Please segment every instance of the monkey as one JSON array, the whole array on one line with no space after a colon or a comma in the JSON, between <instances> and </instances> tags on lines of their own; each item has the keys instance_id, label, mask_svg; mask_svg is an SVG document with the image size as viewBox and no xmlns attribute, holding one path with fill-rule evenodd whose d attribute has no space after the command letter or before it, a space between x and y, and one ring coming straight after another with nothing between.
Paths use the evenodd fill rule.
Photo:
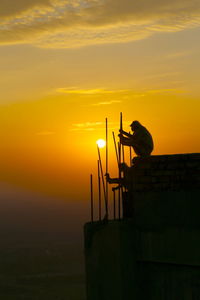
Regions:
<instances>
[{"instance_id":1,"label":"monkey","mask_svg":"<svg viewBox=\"0 0 200 300\"><path fill-rule=\"evenodd\" d=\"M152 137L150 133L145 127L141 125L139 121L133 121L130 125L131 129L133 132L133 134L127 133L126 131L120 130L120 134L119 135L121 144L127 146L132 146L136 155L143 157L148 156L150 155L153 150L154 146Z\"/></svg>"},{"instance_id":2,"label":"monkey","mask_svg":"<svg viewBox=\"0 0 200 300\"><path fill-rule=\"evenodd\" d=\"M128 180L130 171L130 167L128 167L126 163L121 163L119 166L119 168L123 175L121 179L117 178L111 178L109 174L110 173L107 173L105 174L106 180L109 184L119 184L119 185L127 187L128 183Z\"/></svg>"}]
</instances>

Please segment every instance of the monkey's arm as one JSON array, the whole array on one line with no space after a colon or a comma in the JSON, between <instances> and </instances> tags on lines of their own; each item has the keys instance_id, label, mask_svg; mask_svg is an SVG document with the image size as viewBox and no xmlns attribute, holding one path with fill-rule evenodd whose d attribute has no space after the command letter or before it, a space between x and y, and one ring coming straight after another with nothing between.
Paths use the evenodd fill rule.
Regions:
<instances>
[{"instance_id":1,"label":"monkey's arm","mask_svg":"<svg viewBox=\"0 0 200 300\"><path fill-rule=\"evenodd\" d=\"M110 176L108 173L104 175L106 176L106 181L110 184L118 184L122 183L122 179L116 178L110 178Z\"/></svg>"},{"instance_id":2,"label":"monkey's arm","mask_svg":"<svg viewBox=\"0 0 200 300\"><path fill-rule=\"evenodd\" d=\"M119 136L123 136L123 135L130 138L132 137L132 134L125 132L127 131L119 130L120 132Z\"/></svg>"},{"instance_id":3,"label":"monkey's arm","mask_svg":"<svg viewBox=\"0 0 200 300\"><path fill-rule=\"evenodd\" d=\"M121 136L120 139L121 144L123 145L132 146L133 145L133 141L129 138L128 138Z\"/></svg>"}]
</instances>

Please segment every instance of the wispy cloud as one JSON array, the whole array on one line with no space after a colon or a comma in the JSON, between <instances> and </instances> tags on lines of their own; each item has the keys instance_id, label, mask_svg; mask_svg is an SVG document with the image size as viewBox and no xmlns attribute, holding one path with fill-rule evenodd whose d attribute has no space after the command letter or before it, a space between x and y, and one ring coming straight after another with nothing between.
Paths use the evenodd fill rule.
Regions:
<instances>
[{"instance_id":1,"label":"wispy cloud","mask_svg":"<svg viewBox=\"0 0 200 300\"><path fill-rule=\"evenodd\" d=\"M117 104L115 103L120 103L123 101L119 100L113 100L109 101L104 101L96 103L93 103L92 106L97 106L108 105Z\"/></svg>"},{"instance_id":2,"label":"wispy cloud","mask_svg":"<svg viewBox=\"0 0 200 300\"><path fill-rule=\"evenodd\" d=\"M182 94L187 92L183 90L174 89L170 88L172 89L158 89L150 90L146 91L146 95L150 94L154 95L155 94Z\"/></svg>"},{"instance_id":3,"label":"wispy cloud","mask_svg":"<svg viewBox=\"0 0 200 300\"><path fill-rule=\"evenodd\" d=\"M70 131L89 131L100 130L104 130L105 128L105 124L102 122L87 122L83 123L80 123L72 124L72 129L71 127ZM109 126L109 130L119 130L119 123L117 122L108 122ZM128 126L130 125L132 121L125 121L123 122L124 126Z\"/></svg>"},{"instance_id":4,"label":"wispy cloud","mask_svg":"<svg viewBox=\"0 0 200 300\"><path fill-rule=\"evenodd\" d=\"M176 58L174 59L185 57L192 54L192 52L190 51L184 51L180 52L177 52L168 54L166 57L168 59L173 59Z\"/></svg>"},{"instance_id":5,"label":"wispy cloud","mask_svg":"<svg viewBox=\"0 0 200 300\"><path fill-rule=\"evenodd\" d=\"M73 87L75 88L58 88L56 91L56 92L61 93L70 94L87 95L109 94L120 93L126 92L128 90L108 90L100 88L92 89L80 89Z\"/></svg>"},{"instance_id":6,"label":"wispy cloud","mask_svg":"<svg viewBox=\"0 0 200 300\"><path fill-rule=\"evenodd\" d=\"M200 1L196 0L142 0L140 1L120 0L40 0L2 0L0 3L0 44L30 43L42 47L51 47L64 48L79 47L87 45L107 43L121 43L145 38L157 32L174 32L196 27L200 26Z\"/></svg>"},{"instance_id":7,"label":"wispy cloud","mask_svg":"<svg viewBox=\"0 0 200 300\"><path fill-rule=\"evenodd\" d=\"M87 122L83 123L80 123L72 124L73 128L71 128L71 131L92 131L100 127L100 125L101 127L103 123L101 122Z\"/></svg>"},{"instance_id":8,"label":"wispy cloud","mask_svg":"<svg viewBox=\"0 0 200 300\"><path fill-rule=\"evenodd\" d=\"M56 92L65 94L89 97L94 95L100 97L95 98L95 102L91 102L86 104L88 106L92 106L96 107L120 104L125 101L136 100L140 101L141 98L144 98L149 96L173 94L174 95L181 94L185 94L189 93L186 90L174 87L178 84L180 84L180 81L173 81L171 80L169 84L170 88L145 89L139 91L132 89L118 89L108 90L100 88L90 89L80 89L76 87L62 88L57 89ZM76 130L80 128L86 130L93 130L94 126L100 125L100 123L92 123L88 122L83 124L76 124ZM174 73L167 73L165 74L160 74L153 76L153 75L148 77L149 79L160 78L166 78L174 76L178 74ZM103 101L101 99L103 95Z\"/></svg>"}]
</instances>

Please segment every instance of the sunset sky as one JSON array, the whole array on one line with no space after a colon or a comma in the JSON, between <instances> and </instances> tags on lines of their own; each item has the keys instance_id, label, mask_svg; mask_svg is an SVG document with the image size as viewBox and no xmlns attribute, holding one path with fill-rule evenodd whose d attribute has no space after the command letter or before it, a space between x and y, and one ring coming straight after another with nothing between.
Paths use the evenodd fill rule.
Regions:
<instances>
[{"instance_id":1,"label":"sunset sky","mask_svg":"<svg viewBox=\"0 0 200 300\"><path fill-rule=\"evenodd\" d=\"M154 155L193 152L200 152L200 0L194 0L65 0L0 0L0 135L1 139L0 152L0 180L4 186L1 190L2 201L7 190L24 190L50 197L56 201L67 201L73 207L79 203L87 203L89 195L89 175L96 172L97 151L95 142L98 138L105 138L105 118L108 117L109 131L109 171L113 176L116 165L113 149L112 132L118 133L119 125L119 114L123 111L124 129L129 131L132 120L139 120L153 135L155 146Z\"/></svg>"}]
</instances>

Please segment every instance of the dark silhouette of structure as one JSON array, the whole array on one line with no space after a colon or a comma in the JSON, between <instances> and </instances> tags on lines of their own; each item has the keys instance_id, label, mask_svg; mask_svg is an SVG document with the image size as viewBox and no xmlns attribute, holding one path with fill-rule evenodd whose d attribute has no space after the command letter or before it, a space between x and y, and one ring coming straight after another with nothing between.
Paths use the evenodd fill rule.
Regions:
<instances>
[{"instance_id":1,"label":"dark silhouette of structure","mask_svg":"<svg viewBox=\"0 0 200 300\"><path fill-rule=\"evenodd\" d=\"M194 154L186 154L151 156L144 157L143 152L140 157L134 157L132 165L124 176L125 180L126 191L122 191L122 201L123 213L121 218L105 222L101 221L87 223L84 228L85 242L85 255L87 286L87 300L123 300L127 299L170 300L200 300L200 167L200 153Z\"/></svg>"},{"instance_id":2,"label":"dark silhouette of structure","mask_svg":"<svg viewBox=\"0 0 200 300\"><path fill-rule=\"evenodd\" d=\"M121 144L124 145L128 146L132 146L135 152L138 156L149 156L153 150L153 140L151 135L148 130L137 121L133 121L130 126L133 132L133 134L127 133L127 132L120 129L120 133L119 135Z\"/></svg>"}]
</instances>

